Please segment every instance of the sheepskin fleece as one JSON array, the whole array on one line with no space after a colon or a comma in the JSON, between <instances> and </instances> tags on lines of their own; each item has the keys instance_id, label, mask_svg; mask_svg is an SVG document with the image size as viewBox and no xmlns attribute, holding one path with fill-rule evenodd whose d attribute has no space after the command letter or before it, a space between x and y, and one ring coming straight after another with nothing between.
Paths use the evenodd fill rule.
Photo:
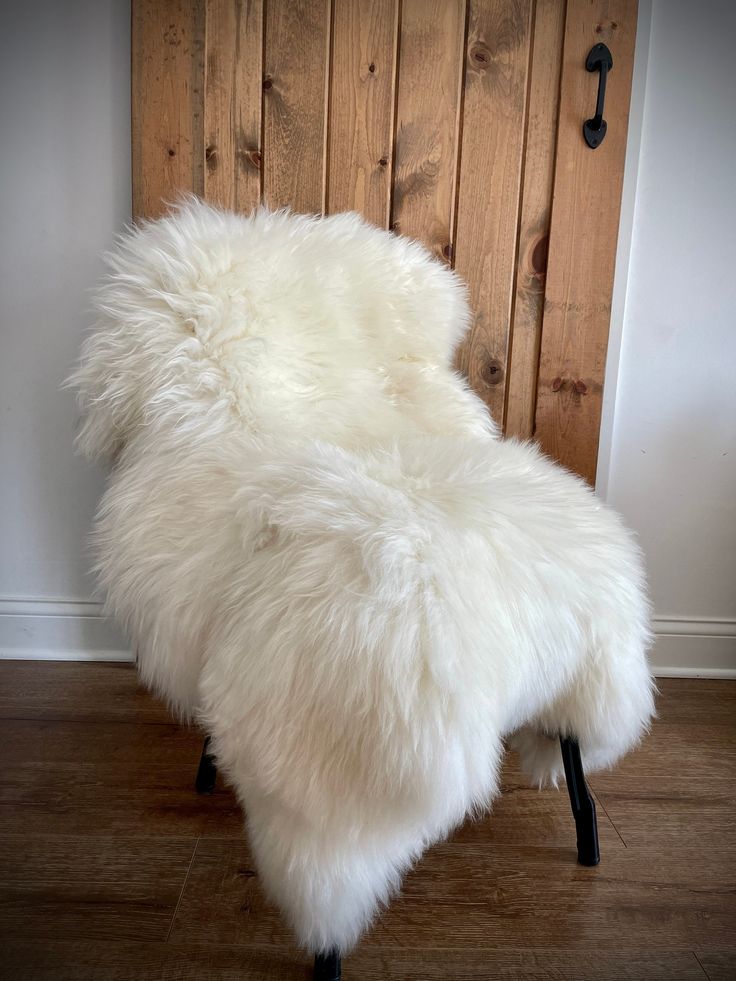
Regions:
<instances>
[{"instance_id":1,"label":"sheepskin fleece","mask_svg":"<svg viewBox=\"0 0 736 981\"><path fill-rule=\"evenodd\" d=\"M505 735L510 735L533 782L557 781L561 768L557 734L578 736L587 768L610 766L640 738L652 714L652 685L646 659L649 616L640 555L631 535L584 483L545 458L533 446L500 439L482 404L451 369L452 352L470 321L463 284L417 244L374 228L352 213L316 219L262 210L245 219L189 199L169 216L130 231L119 241L98 298L99 319L74 376L84 418L78 442L87 455L115 460L94 533L97 569L110 606L138 647L141 677L183 717L197 717L213 735L217 760L239 793L262 885L286 914L300 942L313 950L350 949L422 850L493 800Z\"/></svg>"}]
</instances>

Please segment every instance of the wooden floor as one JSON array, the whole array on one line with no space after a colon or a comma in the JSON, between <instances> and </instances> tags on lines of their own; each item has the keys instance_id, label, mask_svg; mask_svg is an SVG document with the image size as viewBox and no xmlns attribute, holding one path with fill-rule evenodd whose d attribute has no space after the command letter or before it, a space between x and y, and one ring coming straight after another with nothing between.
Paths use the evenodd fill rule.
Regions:
<instances>
[{"instance_id":1,"label":"wooden floor","mask_svg":"<svg viewBox=\"0 0 736 981\"><path fill-rule=\"evenodd\" d=\"M0 977L14 981L272 981L309 978L309 960L293 944L276 911L264 902L241 829L241 816L230 792L220 785L212 797L198 799L192 786L201 746L201 735L173 724L163 709L137 687L133 668L122 665L0 662L0 755L2 762L0 869ZM463 827L449 842L433 848L405 882L404 890L344 964L344 981L453 981L487 979L730 981L736 977L736 852L734 811L736 756L736 682L662 681L658 720L645 744L614 771L590 779L598 804L602 861L595 870L576 866L574 832L566 792L526 790L512 757L506 762L504 794L489 819Z\"/></svg>"}]
</instances>

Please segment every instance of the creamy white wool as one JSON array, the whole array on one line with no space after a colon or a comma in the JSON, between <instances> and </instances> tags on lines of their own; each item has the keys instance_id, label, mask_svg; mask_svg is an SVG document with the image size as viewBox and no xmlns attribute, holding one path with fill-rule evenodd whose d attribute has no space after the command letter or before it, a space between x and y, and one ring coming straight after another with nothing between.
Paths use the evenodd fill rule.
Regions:
<instances>
[{"instance_id":1,"label":"creamy white wool","mask_svg":"<svg viewBox=\"0 0 736 981\"><path fill-rule=\"evenodd\" d=\"M350 948L399 884L402 873L427 847L496 795L503 737L511 735L534 782L557 781L561 769L557 733L576 735L588 769L610 765L638 741L652 714L652 685L646 659L649 615L640 552L616 514L604 507L587 486L528 445L500 440L485 408L451 369L452 351L470 322L464 287L417 244L373 228L353 213L318 219L261 211L246 219L188 200L168 217L129 231L109 258L110 272L99 293L100 319L73 378L84 416L78 443L91 456L115 457L114 469L95 524L97 569L112 610L138 647L141 676L183 716L199 718L213 735L216 755L243 802L256 863L266 891L284 910L299 940L311 949Z\"/></svg>"}]
</instances>

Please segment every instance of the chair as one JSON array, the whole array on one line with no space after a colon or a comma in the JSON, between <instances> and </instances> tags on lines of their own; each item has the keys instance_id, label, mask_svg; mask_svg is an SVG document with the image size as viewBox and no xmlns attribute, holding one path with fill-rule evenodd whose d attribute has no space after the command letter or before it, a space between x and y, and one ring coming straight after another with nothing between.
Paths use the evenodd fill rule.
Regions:
<instances>
[{"instance_id":1,"label":"chair","mask_svg":"<svg viewBox=\"0 0 736 981\"><path fill-rule=\"evenodd\" d=\"M83 417L78 443L88 455L114 461L94 529L96 568L110 610L138 648L140 676L183 719L195 719L208 732L196 789L211 790L219 767L238 793L262 887L285 914L299 942L315 954L315 978L339 978L341 961L424 850L497 795L504 739L516 748L533 783L555 783L565 773L577 828L579 861L591 866L599 861L594 807L582 770L610 766L641 739L654 709L648 660L649 616L641 558L631 535L583 482L542 456L534 446L501 439L484 406L451 368L453 350L470 323L465 290L453 273L416 243L374 228L352 213L320 219L262 210L243 218L188 198L166 217L127 231L108 258L109 273L98 294L99 320L70 382L77 388Z\"/></svg>"}]
</instances>

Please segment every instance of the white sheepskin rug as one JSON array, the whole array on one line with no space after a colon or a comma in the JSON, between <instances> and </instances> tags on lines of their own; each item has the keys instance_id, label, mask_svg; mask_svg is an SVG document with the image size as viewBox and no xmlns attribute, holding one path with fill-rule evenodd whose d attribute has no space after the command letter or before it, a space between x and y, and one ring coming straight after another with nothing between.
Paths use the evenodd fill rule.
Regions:
<instances>
[{"instance_id":1,"label":"white sheepskin rug","mask_svg":"<svg viewBox=\"0 0 736 981\"><path fill-rule=\"evenodd\" d=\"M73 377L84 417L78 443L88 455L115 461L94 531L97 568L110 607L138 649L140 674L184 718L196 717L212 735L217 761L238 792L262 885L286 915L299 941L312 950L350 949L422 851L496 796L503 738L510 735L533 782L556 782L562 769L557 734L578 737L587 769L609 766L641 738L654 708L647 659L649 616L641 557L631 535L585 484L525 444L501 440L484 407L451 368L452 353L470 322L465 290L458 278L417 244L374 228L352 213L317 219L262 210L248 218L220 212L190 198L165 218L130 231L118 242L98 297L99 320Z\"/></svg>"}]
</instances>

